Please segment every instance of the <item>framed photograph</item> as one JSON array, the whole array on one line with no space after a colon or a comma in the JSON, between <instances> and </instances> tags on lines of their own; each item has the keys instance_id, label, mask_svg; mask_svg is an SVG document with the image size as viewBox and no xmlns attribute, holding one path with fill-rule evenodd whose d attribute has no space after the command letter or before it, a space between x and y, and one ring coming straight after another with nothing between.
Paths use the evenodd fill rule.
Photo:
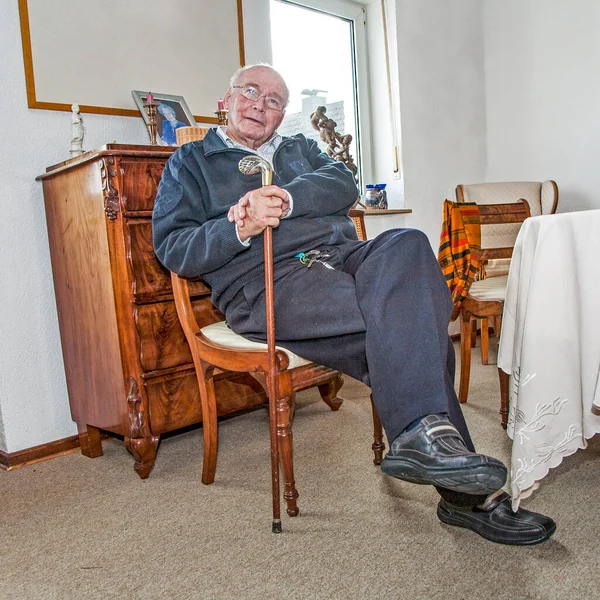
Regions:
<instances>
[{"instance_id":1,"label":"framed photograph","mask_svg":"<svg viewBox=\"0 0 600 600\"><path fill-rule=\"evenodd\" d=\"M164 94L152 92L153 102L158 105L156 110L157 130L157 141L159 145L168 146L176 146L176 129L185 126L195 126L196 122L193 115L182 96ZM146 124L148 123L148 115L144 106L147 96L149 92L133 90L132 94L136 104Z\"/></svg>"}]
</instances>

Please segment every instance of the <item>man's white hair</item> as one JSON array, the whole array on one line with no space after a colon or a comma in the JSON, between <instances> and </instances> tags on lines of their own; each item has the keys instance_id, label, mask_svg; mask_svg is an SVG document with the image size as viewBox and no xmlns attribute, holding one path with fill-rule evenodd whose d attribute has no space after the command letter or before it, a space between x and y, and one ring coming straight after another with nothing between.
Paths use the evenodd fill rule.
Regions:
<instances>
[{"instance_id":1,"label":"man's white hair","mask_svg":"<svg viewBox=\"0 0 600 600\"><path fill-rule=\"evenodd\" d=\"M285 89L285 103L287 106L289 99L289 90L287 85L284 79L278 71L271 65L267 63L262 62L249 65L247 65L238 69L232 76L230 80L230 87L232 88L237 85L239 80L241 76L249 70L256 67L262 67L267 68L274 72L281 80Z\"/></svg>"}]
</instances>

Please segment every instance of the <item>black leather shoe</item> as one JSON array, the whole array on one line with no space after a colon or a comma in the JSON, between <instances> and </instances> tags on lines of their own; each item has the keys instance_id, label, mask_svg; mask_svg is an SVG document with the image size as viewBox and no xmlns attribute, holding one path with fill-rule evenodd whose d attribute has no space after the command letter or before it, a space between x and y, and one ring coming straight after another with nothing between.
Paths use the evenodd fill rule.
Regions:
<instances>
[{"instance_id":1,"label":"black leather shoe","mask_svg":"<svg viewBox=\"0 0 600 600\"><path fill-rule=\"evenodd\" d=\"M540 543L550 538L556 530L556 523L549 517L520 508L516 513L511 510L511 497L503 491L499 496L495 497L484 508L472 507L459 507L452 505L441 499L438 505L437 512L438 518L444 523L469 529L477 533L486 539L496 543L514 545L531 545Z\"/></svg>"},{"instance_id":2,"label":"black leather shoe","mask_svg":"<svg viewBox=\"0 0 600 600\"><path fill-rule=\"evenodd\" d=\"M389 451L380 465L384 473L409 482L433 485L464 493L482 495L489 494L501 488L506 481L507 471L503 463L497 459L469 451L466 447L460 434L447 418L439 415L428 415L412 430L403 432L391 443Z\"/></svg>"}]
</instances>

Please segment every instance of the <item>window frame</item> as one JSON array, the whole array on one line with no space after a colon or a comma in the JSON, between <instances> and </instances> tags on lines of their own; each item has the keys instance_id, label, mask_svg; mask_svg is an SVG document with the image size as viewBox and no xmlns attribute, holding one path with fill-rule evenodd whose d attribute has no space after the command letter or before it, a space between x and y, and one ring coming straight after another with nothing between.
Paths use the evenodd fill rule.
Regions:
<instances>
[{"instance_id":1,"label":"window frame","mask_svg":"<svg viewBox=\"0 0 600 600\"><path fill-rule=\"evenodd\" d=\"M372 161L369 94L369 75L367 55L366 7L350 0L276 0L281 2L320 12L352 21L354 37L354 55L357 115L356 115L358 138L356 142L360 159L359 165L361 193L364 192L365 182L371 181L372 175Z\"/></svg>"}]
</instances>

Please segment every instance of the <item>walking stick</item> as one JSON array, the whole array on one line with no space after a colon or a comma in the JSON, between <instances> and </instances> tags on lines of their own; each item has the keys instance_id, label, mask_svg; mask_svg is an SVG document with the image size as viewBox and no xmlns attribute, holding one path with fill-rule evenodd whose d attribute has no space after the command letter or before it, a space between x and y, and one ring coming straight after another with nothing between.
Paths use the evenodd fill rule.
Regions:
<instances>
[{"instance_id":1,"label":"walking stick","mask_svg":"<svg viewBox=\"0 0 600 600\"><path fill-rule=\"evenodd\" d=\"M273 256L272 227L266 227L264 231L264 252L266 305L268 366L267 381L267 391L269 402L270 441L271 455L272 484L273 506L273 514L272 531L279 534L282 530L280 511L279 464L277 436L277 379L275 335L275 328L273 284ZM251 155L241 159L238 166L241 172L248 175L256 173L260 171L262 175L262 186L271 185L272 181L272 167L268 161L257 155Z\"/></svg>"}]
</instances>

